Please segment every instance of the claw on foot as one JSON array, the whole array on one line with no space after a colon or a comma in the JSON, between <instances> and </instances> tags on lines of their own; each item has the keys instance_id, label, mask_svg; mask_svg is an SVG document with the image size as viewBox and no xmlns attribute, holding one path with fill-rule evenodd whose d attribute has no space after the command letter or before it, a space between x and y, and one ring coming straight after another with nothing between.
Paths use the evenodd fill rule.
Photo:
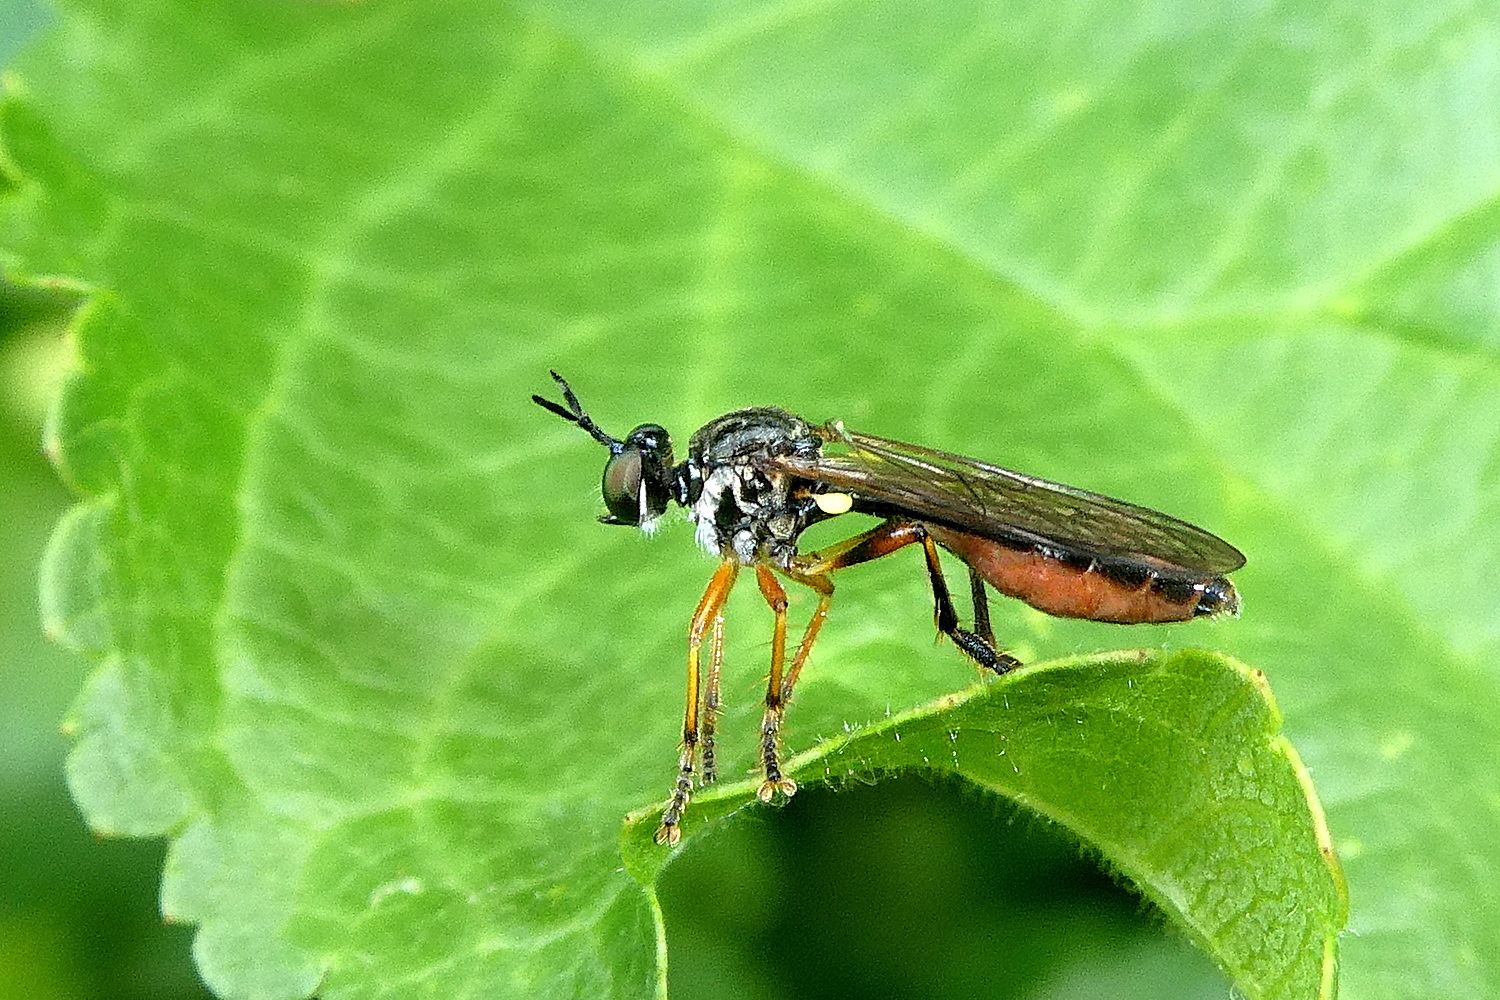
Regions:
<instances>
[{"instance_id":1,"label":"claw on foot","mask_svg":"<svg viewBox=\"0 0 1500 1000\"><path fill-rule=\"evenodd\" d=\"M775 799L778 793L785 798L789 798L794 795L797 790L797 784L789 778L781 778L775 781L767 780L760 785L757 794L759 799L764 802L769 803Z\"/></svg>"}]
</instances>

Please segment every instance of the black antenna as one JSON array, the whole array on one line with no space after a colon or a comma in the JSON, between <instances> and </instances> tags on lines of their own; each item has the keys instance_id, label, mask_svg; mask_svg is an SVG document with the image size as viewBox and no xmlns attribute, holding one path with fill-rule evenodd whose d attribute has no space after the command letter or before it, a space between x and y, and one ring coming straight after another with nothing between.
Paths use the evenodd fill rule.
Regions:
<instances>
[{"instance_id":1,"label":"black antenna","mask_svg":"<svg viewBox=\"0 0 1500 1000\"><path fill-rule=\"evenodd\" d=\"M531 397L534 402L555 414L577 425L610 450L611 454L619 455L624 450L624 443L604 432L586 413L566 380L554 370L549 373L561 387L565 399L571 410L535 394Z\"/></svg>"}]
</instances>

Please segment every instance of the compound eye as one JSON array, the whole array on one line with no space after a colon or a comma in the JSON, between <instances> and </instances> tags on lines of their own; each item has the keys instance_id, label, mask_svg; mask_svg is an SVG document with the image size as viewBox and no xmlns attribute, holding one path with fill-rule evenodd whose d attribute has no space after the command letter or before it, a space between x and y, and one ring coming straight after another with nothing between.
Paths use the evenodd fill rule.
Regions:
<instances>
[{"instance_id":1,"label":"compound eye","mask_svg":"<svg viewBox=\"0 0 1500 1000\"><path fill-rule=\"evenodd\" d=\"M639 447L627 446L618 454L611 457L604 471L601 487L602 495L608 509L618 523L638 525L640 521L640 495L642 475L642 456Z\"/></svg>"}]
</instances>

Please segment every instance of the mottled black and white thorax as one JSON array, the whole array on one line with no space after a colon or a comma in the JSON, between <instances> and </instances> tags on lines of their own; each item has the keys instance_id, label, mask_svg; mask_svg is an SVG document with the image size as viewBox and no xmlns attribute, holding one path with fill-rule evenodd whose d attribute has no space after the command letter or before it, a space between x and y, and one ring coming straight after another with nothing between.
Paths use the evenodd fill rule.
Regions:
<instances>
[{"instance_id":1,"label":"mottled black and white thorax","mask_svg":"<svg viewBox=\"0 0 1500 1000\"><path fill-rule=\"evenodd\" d=\"M807 491L806 482L774 469L769 459L784 456L816 458L823 442L813 424L776 407L755 407L730 412L701 427L690 440L688 460L679 468L679 489L701 547L714 555L730 556L747 565L762 559L786 568L796 554L796 537L822 513Z\"/></svg>"}]
</instances>

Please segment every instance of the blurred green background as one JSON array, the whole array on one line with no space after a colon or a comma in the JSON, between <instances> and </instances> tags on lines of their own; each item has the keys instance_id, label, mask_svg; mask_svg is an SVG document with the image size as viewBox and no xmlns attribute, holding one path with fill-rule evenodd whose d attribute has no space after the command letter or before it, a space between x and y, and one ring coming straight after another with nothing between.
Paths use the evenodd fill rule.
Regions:
<instances>
[{"instance_id":1,"label":"blurred green background","mask_svg":"<svg viewBox=\"0 0 1500 1000\"><path fill-rule=\"evenodd\" d=\"M79 690L88 664L81 658L44 640L37 619L36 567L52 525L70 499L48 466L40 446L45 407L67 360L57 304L0 285L0 796L5 804L0 820L0 999L59 1000L99 997L164 1000L205 996L188 960L191 930L162 924L155 896L165 847L160 841L99 840L86 829L65 788L63 769L67 743L59 728L67 706Z\"/></svg>"}]
</instances>

